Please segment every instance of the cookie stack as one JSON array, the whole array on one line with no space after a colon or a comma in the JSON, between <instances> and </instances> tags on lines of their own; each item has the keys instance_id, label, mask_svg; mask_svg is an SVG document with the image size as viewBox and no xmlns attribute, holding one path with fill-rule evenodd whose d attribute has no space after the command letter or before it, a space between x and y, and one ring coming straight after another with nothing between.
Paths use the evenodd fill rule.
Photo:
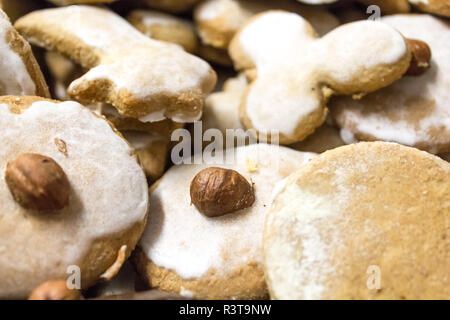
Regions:
<instances>
[{"instance_id":1,"label":"cookie stack","mask_svg":"<svg viewBox=\"0 0 450 320\"><path fill-rule=\"evenodd\" d=\"M144 289L160 290L146 297L183 297L201 299L450 299L450 69L450 4L446 0L416 1L196 0L115 0L0 0L0 133L3 143L0 158L0 299L64 299L101 298L119 294L136 294Z\"/></svg>"}]
</instances>

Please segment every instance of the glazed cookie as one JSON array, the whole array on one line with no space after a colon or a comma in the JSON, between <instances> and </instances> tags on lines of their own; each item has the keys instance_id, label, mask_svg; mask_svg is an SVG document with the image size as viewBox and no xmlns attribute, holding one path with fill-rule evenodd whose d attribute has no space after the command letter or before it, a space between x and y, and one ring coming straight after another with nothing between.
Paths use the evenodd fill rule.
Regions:
<instances>
[{"instance_id":1,"label":"glazed cookie","mask_svg":"<svg viewBox=\"0 0 450 320\"><path fill-rule=\"evenodd\" d=\"M341 130L346 142L353 142L359 140L378 140L391 141L423 149L433 153L440 153L450 151L450 95L449 91L450 75L450 66L448 60L450 53L450 26L448 22L432 16L423 14L421 15L399 15L384 17L381 21L401 31L405 36L424 41L430 46L432 54L431 67L422 76L406 76L388 87L358 100L341 97L334 99L330 107L332 115Z\"/></svg>"},{"instance_id":2,"label":"glazed cookie","mask_svg":"<svg viewBox=\"0 0 450 320\"><path fill-rule=\"evenodd\" d=\"M328 123L324 123L321 127L317 128L313 134L303 141L290 145L288 146L296 150L309 152L320 153L345 145L345 144L341 137L338 129Z\"/></svg>"},{"instance_id":3,"label":"glazed cookie","mask_svg":"<svg viewBox=\"0 0 450 320\"><path fill-rule=\"evenodd\" d=\"M143 2L149 6L149 7L164 10L164 11L175 12L177 13L186 11L192 8L195 4L199 2L201 0L143 0Z\"/></svg>"},{"instance_id":4,"label":"glazed cookie","mask_svg":"<svg viewBox=\"0 0 450 320\"><path fill-rule=\"evenodd\" d=\"M265 273L271 297L277 299L446 299L450 296L450 271L448 267L450 259L450 201L450 164L437 157L416 149L386 142L371 142L342 147L325 153L317 157L288 178L273 202L266 219L263 240Z\"/></svg>"},{"instance_id":5,"label":"glazed cookie","mask_svg":"<svg viewBox=\"0 0 450 320\"><path fill-rule=\"evenodd\" d=\"M317 32L321 35L340 25L335 16L323 9L308 7L297 4L294 2L284 0L280 1L256 0L245 1L237 0L208 0L196 7L194 17L200 37L205 44L218 48L227 49L232 38L239 29L242 26L253 16L261 12L273 9L281 9L295 12L301 15L312 24Z\"/></svg>"},{"instance_id":6,"label":"glazed cookie","mask_svg":"<svg viewBox=\"0 0 450 320\"><path fill-rule=\"evenodd\" d=\"M450 0L409 0L409 2L422 11L439 15L447 17L450 17Z\"/></svg>"},{"instance_id":7,"label":"glazed cookie","mask_svg":"<svg viewBox=\"0 0 450 320\"><path fill-rule=\"evenodd\" d=\"M187 52L194 53L198 50L198 39L193 25L190 21L167 14L156 11L146 10L134 10L127 16L127 20L140 31L152 39L178 44L184 48Z\"/></svg>"},{"instance_id":8,"label":"glazed cookie","mask_svg":"<svg viewBox=\"0 0 450 320\"><path fill-rule=\"evenodd\" d=\"M0 223L0 298L22 298L27 296L34 287L48 280L67 279L72 271L80 270L82 288L87 288L98 280L111 278L116 273L139 239L145 225L148 202L147 181L129 145L107 122L76 102L60 102L34 97L5 96L0 99L0 126L3 140L0 158L3 173L0 182L0 193L2 209Z\"/></svg>"},{"instance_id":9,"label":"glazed cookie","mask_svg":"<svg viewBox=\"0 0 450 320\"><path fill-rule=\"evenodd\" d=\"M10 23L6 14L0 8L0 95L33 95L49 97L48 88L39 66L31 50L30 46L17 32Z\"/></svg>"},{"instance_id":10,"label":"glazed cookie","mask_svg":"<svg viewBox=\"0 0 450 320\"><path fill-rule=\"evenodd\" d=\"M402 76L408 70L411 59L410 49L406 40L399 32L383 23L372 21L360 21L341 26L318 39L311 25L299 15L280 11L270 11L256 16L236 34L230 45L230 52L236 67L245 71L252 81L241 103L241 120L246 128L254 128L259 134L275 130L280 131L280 143L287 144L302 141L324 122L327 113L326 102L332 94L361 95L385 87Z\"/></svg>"},{"instance_id":11,"label":"glazed cookie","mask_svg":"<svg viewBox=\"0 0 450 320\"><path fill-rule=\"evenodd\" d=\"M259 299L268 297L262 269L262 257L261 240L265 213L271 201L272 192L278 182L310 160L315 155L266 144L258 144L235 149L235 158L227 164L219 165L220 168L204 164L200 165L181 165L172 167L152 188L150 201L149 222L140 243L139 248L133 256L138 272L147 279L151 287L166 291L179 293L202 299ZM250 196L246 191L250 191L254 201L248 208L221 216L215 216L223 212L223 208L243 204L243 199L235 199L228 197L245 195ZM203 204L196 196L205 193L206 197L213 196L214 191L221 195L212 198L215 207L206 212ZM199 177L206 174L216 181L203 193ZM221 192L213 188L222 186L230 191Z\"/></svg>"},{"instance_id":12,"label":"glazed cookie","mask_svg":"<svg viewBox=\"0 0 450 320\"><path fill-rule=\"evenodd\" d=\"M200 59L187 53L181 47L147 38L118 15L107 9L88 6L71 6L59 8L35 11L18 20L15 26L35 44L64 54L90 71L72 83L69 88L69 95L74 99L85 103L104 102L112 104L123 115L146 122L160 121L167 118L180 122L191 122L201 117L205 95L213 89L216 79L215 73L207 63Z\"/></svg>"}]
</instances>

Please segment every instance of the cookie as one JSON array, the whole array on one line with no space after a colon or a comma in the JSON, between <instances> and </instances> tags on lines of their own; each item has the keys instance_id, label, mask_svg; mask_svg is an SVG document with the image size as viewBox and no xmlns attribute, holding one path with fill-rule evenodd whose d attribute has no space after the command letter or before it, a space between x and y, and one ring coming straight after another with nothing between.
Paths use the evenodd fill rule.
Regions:
<instances>
[{"instance_id":1,"label":"cookie","mask_svg":"<svg viewBox=\"0 0 450 320\"><path fill-rule=\"evenodd\" d=\"M127 20L137 29L152 39L178 44L184 48L187 52L194 53L198 50L199 43L193 25L190 21L161 12L149 10L134 10L127 15Z\"/></svg>"},{"instance_id":2,"label":"cookie","mask_svg":"<svg viewBox=\"0 0 450 320\"><path fill-rule=\"evenodd\" d=\"M30 46L17 32L11 24L6 14L0 8L0 68L3 72L0 72L0 95L35 95L45 97L50 97L48 88L39 66L31 50Z\"/></svg>"},{"instance_id":3,"label":"cookie","mask_svg":"<svg viewBox=\"0 0 450 320\"><path fill-rule=\"evenodd\" d=\"M149 7L158 9L170 12L178 13L186 11L192 8L195 4L199 2L201 0L143 0L144 3Z\"/></svg>"},{"instance_id":4,"label":"cookie","mask_svg":"<svg viewBox=\"0 0 450 320\"><path fill-rule=\"evenodd\" d=\"M428 15L422 14L420 15L395 15L382 18L383 22L395 28L408 37L424 41L428 44L432 51L431 68L420 76L406 76L384 89L368 95L360 100L354 100L343 97L339 97L333 100L330 107L332 115L347 141L352 142L362 140L376 140L391 141L418 148L434 153L450 152L450 111L448 107L450 102L449 86L450 80L450 67L448 60L450 49L447 44L450 40L450 22Z\"/></svg>"},{"instance_id":5,"label":"cookie","mask_svg":"<svg viewBox=\"0 0 450 320\"><path fill-rule=\"evenodd\" d=\"M200 37L205 44L218 48L227 49L232 38L240 28L253 16L261 12L273 9L282 9L295 12L301 15L312 24L317 32L321 35L331 30L339 25L339 21L330 13L325 10L300 5L290 1L267 1L253 0L249 1L233 0L209 0L200 4L195 10L194 18Z\"/></svg>"},{"instance_id":6,"label":"cookie","mask_svg":"<svg viewBox=\"0 0 450 320\"><path fill-rule=\"evenodd\" d=\"M59 8L35 11L19 19L15 25L32 42L48 49L62 53L89 70L86 74L72 83L69 88L69 97L87 104L95 102L104 102L112 104L122 114L128 117L137 118L144 122L160 121L167 118L180 122L191 122L201 117L205 95L213 89L216 79L215 73L206 62L187 53L180 47L146 37L118 15L108 9L86 6L71 6Z\"/></svg>"},{"instance_id":7,"label":"cookie","mask_svg":"<svg viewBox=\"0 0 450 320\"><path fill-rule=\"evenodd\" d=\"M206 217L191 203L190 190L191 181L201 170L212 167L206 164L198 165L182 165L171 167L152 188L150 200L149 222L140 243L139 248L133 255L133 260L140 275L146 278L151 287L182 294L201 299L259 299L268 297L263 274L261 240L265 213L271 201L271 195L275 185L289 174L309 161L314 154L297 152L287 148L264 144L235 148L235 158L227 159L228 164L220 164L219 167L234 170L253 186L255 202L249 208L217 217Z\"/></svg>"},{"instance_id":8,"label":"cookie","mask_svg":"<svg viewBox=\"0 0 450 320\"><path fill-rule=\"evenodd\" d=\"M36 10L42 7L41 1L37 0L0 0L0 8L8 15L9 19L13 22L20 17L25 14L33 10Z\"/></svg>"},{"instance_id":9,"label":"cookie","mask_svg":"<svg viewBox=\"0 0 450 320\"><path fill-rule=\"evenodd\" d=\"M1 250L0 261L0 298L25 298L33 288L48 280L69 279L68 270L80 270L82 288L87 288L99 280L111 278L134 248L143 230L146 220L148 201L147 181L129 145L107 121L75 102L59 102L36 97L5 96L0 98L0 125L3 141L0 158L2 170L0 189L1 204L0 235ZM30 186L39 186L40 193L36 195ZM61 177L52 184L47 183L53 177Z\"/></svg>"},{"instance_id":10,"label":"cookie","mask_svg":"<svg viewBox=\"0 0 450 320\"><path fill-rule=\"evenodd\" d=\"M259 134L276 130L280 131L280 143L287 144L302 141L324 122L328 110L326 104L329 97L335 94L360 95L385 87L402 76L409 67L411 56L409 45L400 33L383 23L372 21L360 21L338 27L321 38L317 38L316 33L308 22L297 14L280 11L270 11L256 16L236 34L230 45L230 52L236 68L244 70L252 81L241 103L241 120L246 128L254 128Z\"/></svg>"},{"instance_id":11,"label":"cookie","mask_svg":"<svg viewBox=\"0 0 450 320\"><path fill-rule=\"evenodd\" d=\"M356 144L335 149L318 156L288 178L284 186L275 198L266 218L263 240L265 273L272 299L447 299L450 295L450 277L448 265L450 258L449 234L450 212L450 164L437 157L416 149L385 142L373 142Z\"/></svg>"},{"instance_id":12,"label":"cookie","mask_svg":"<svg viewBox=\"0 0 450 320\"><path fill-rule=\"evenodd\" d=\"M448 0L410 0L408 1L421 11L430 13L443 16L446 17L450 17L450 1Z\"/></svg>"}]
</instances>

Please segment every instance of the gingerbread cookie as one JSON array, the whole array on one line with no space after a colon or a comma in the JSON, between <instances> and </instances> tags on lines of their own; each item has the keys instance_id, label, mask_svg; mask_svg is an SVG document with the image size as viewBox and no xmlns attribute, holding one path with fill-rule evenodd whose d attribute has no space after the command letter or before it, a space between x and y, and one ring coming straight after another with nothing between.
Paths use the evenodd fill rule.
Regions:
<instances>
[{"instance_id":1,"label":"gingerbread cookie","mask_svg":"<svg viewBox=\"0 0 450 320\"><path fill-rule=\"evenodd\" d=\"M145 10L134 10L127 16L127 20L140 31L152 39L178 44L184 48L187 52L194 53L198 50L198 39L194 29L193 25L190 21L157 11Z\"/></svg>"},{"instance_id":2,"label":"gingerbread cookie","mask_svg":"<svg viewBox=\"0 0 450 320\"><path fill-rule=\"evenodd\" d=\"M409 67L411 56L409 45L400 33L383 23L372 21L360 21L341 26L318 39L311 25L299 15L281 11L270 11L254 17L233 39L230 45L230 52L236 67L245 71L252 81L241 103L241 120L246 128L253 128L259 133L266 133L277 129L280 133L280 143L287 144L303 140L324 122L327 112L326 102L332 94L361 95L385 87L402 76Z\"/></svg>"},{"instance_id":3,"label":"gingerbread cookie","mask_svg":"<svg viewBox=\"0 0 450 320\"><path fill-rule=\"evenodd\" d=\"M47 0L52 3L60 6L64 6L78 4L91 4L110 3L118 0Z\"/></svg>"},{"instance_id":4,"label":"gingerbread cookie","mask_svg":"<svg viewBox=\"0 0 450 320\"><path fill-rule=\"evenodd\" d=\"M31 50L30 46L17 32L10 23L6 14L0 8L0 95L33 95L49 97L49 91L39 66Z\"/></svg>"},{"instance_id":5,"label":"gingerbread cookie","mask_svg":"<svg viewBox=\"0 0 450 320\"><path fill-rule=\"evenodd\" d=\"M378 140L391 141L423 149L433 153L440 153L450 151L450 111L448 107L450 102L449 86L450 80L450 67L448 60L450 49L447 44L450 40L450 25L447 21L428 15L397 15L384 17L382 21L398 30L408 37L424 41L430 46L432 54L431 68L422 75L418 76L406 76L388 87L358 100L341 97L334 99L331 105L331 113L337 124L341 128L342 134L349 142L361 140Z\"/></svg>"},{"instance_id":6,"label":"gingerbread cookie","mask_svg":"<svg viewBox=\"0 0 450 320\"><path fill-rule=\"evenodd\" d=\"M76 272L81 278L82 287L87 288L97 281L113 277L132 250L139 239L145 225L148 202L147 181L128 143L103 119L76 102L60 102L34 97L5 96L0 99L0 118L3 142L0 157L2 172L0 183L1 210L0 229L0 298L22 298L27 296L34 287L48 280L66 280L71 275L65 272Z\"/></svg>"},{"instance_id":7,"label":"gingerbread cookie","mask_svg":"<svg viewBox=\"0 0 450 320\"><path fill-rule=\"evenodd\" d=\"M276 197L267 215L263 239L265 272L271 298L276 299L446 299L450 296L450 276L449 272L450 250L449 242L450 204L450 164L437 157L416 149L386 142L373 142L341 147L325 153L312 160L289 178Z\"/></svg>"},{"instance_id":8,"label":"gingerbread cookie","mask_svg":"<svg viewBox=\"0 0 450 320\"><path fill-rule=\"evenodd\" d=\"M242 26L253 16L261 12L273 9L281 9L295 12L301 15L312 24L317 32L322 35L331 30L339 25L339 21L330 13L326 10L303 6L290 1L267 1L253 0L249 1L233 0L209 0L199 5L195 10L195 21L201 38L204 43L217 48L227 49L232 38L239 29Z\"/></svg>"},{"instance_id":9,"label":"gingerbread cookie","mask_svg":"<svg viewBox=\"0 0 450 320\"><path fill-rule=\"evenodd\" d=\"M215 73L206 62L187 53L178 46L150 39L138 31L118 15L107 9L88 6L71 6L59 8L35 11L18 20L15 25L32 42L45 48L63 53L90 71L72 83L69 88L69 95L74 99L85 103L104 102L112 104L123 115L146 122L160 121L167 118L180 122L191 122L201 117L204 101L204 96L213 89L216 79Z\"/></svg>"},{"instance_id":10,"label":"gingerbread cookie","mask_svg":"<svg viewBox=\"0 0 450 320\"><path fill-rule=\"evenodd\" d=\"M409 2L419 9L421 11L430 13L447 17L450 17L450 1L448 0L409 0Z\"/></svg>"},{"instance_id":11,"label":"gingerbread cookie","mask_svg":"<svg viewBox=\"0 0 450 320\"><path fill-rule=\"evenodd\" d=\"M133 258L139 273L147 279L151 287L166 291L179 293L202 299L259 299L268 297L262 268L261 241L265 213L271 202L272 193L277 183L310 160L314 154L297 152L286 148L264 144L235 148L235 158L225 159L230 164L210 165L181 165L172 167L152 188L150 201L149 222L140 242L140 246ZM201 184L199 176L206 173L217 182L204 192L200 189L207 186ZM245 204L246 208L220 216L228 208ZM225 188L223 193L213 188L221 189L221 185ZM245 199L234 199L229 197L245 197ZM211 203L205 198L216 199ZM198 201L203 193L206 197ZM217 191L216 197L212 194Z\"/></svg>"}]
</instances>

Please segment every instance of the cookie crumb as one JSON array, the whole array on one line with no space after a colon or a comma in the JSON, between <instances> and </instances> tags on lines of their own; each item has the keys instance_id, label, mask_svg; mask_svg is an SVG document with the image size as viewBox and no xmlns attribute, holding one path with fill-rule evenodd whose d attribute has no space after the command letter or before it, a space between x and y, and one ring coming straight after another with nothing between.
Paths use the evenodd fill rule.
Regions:
<instances>
[{"instance_id":1,"label":"cookie crumb","mask_svg":"<svg viewBox=\"0 0 450 320\"><path fill-rule=\"evenodd\" d=\"M251 173L257 172L258 171L258 167L257 163L253 160L249 158L247 158L246 161L247 170Z\"/></svg>"},{"instance_id":2,"label":"cookie crumb","mask_svg":"<svg viewBox=\"0 0 450 320\"><path fill-rule=\"evenodd\" d=\"M68 153L67 146L64 140L58 138L54 138L54 142L60 152L66 157L68 157Z\"/></svg>"}]
</instances>

